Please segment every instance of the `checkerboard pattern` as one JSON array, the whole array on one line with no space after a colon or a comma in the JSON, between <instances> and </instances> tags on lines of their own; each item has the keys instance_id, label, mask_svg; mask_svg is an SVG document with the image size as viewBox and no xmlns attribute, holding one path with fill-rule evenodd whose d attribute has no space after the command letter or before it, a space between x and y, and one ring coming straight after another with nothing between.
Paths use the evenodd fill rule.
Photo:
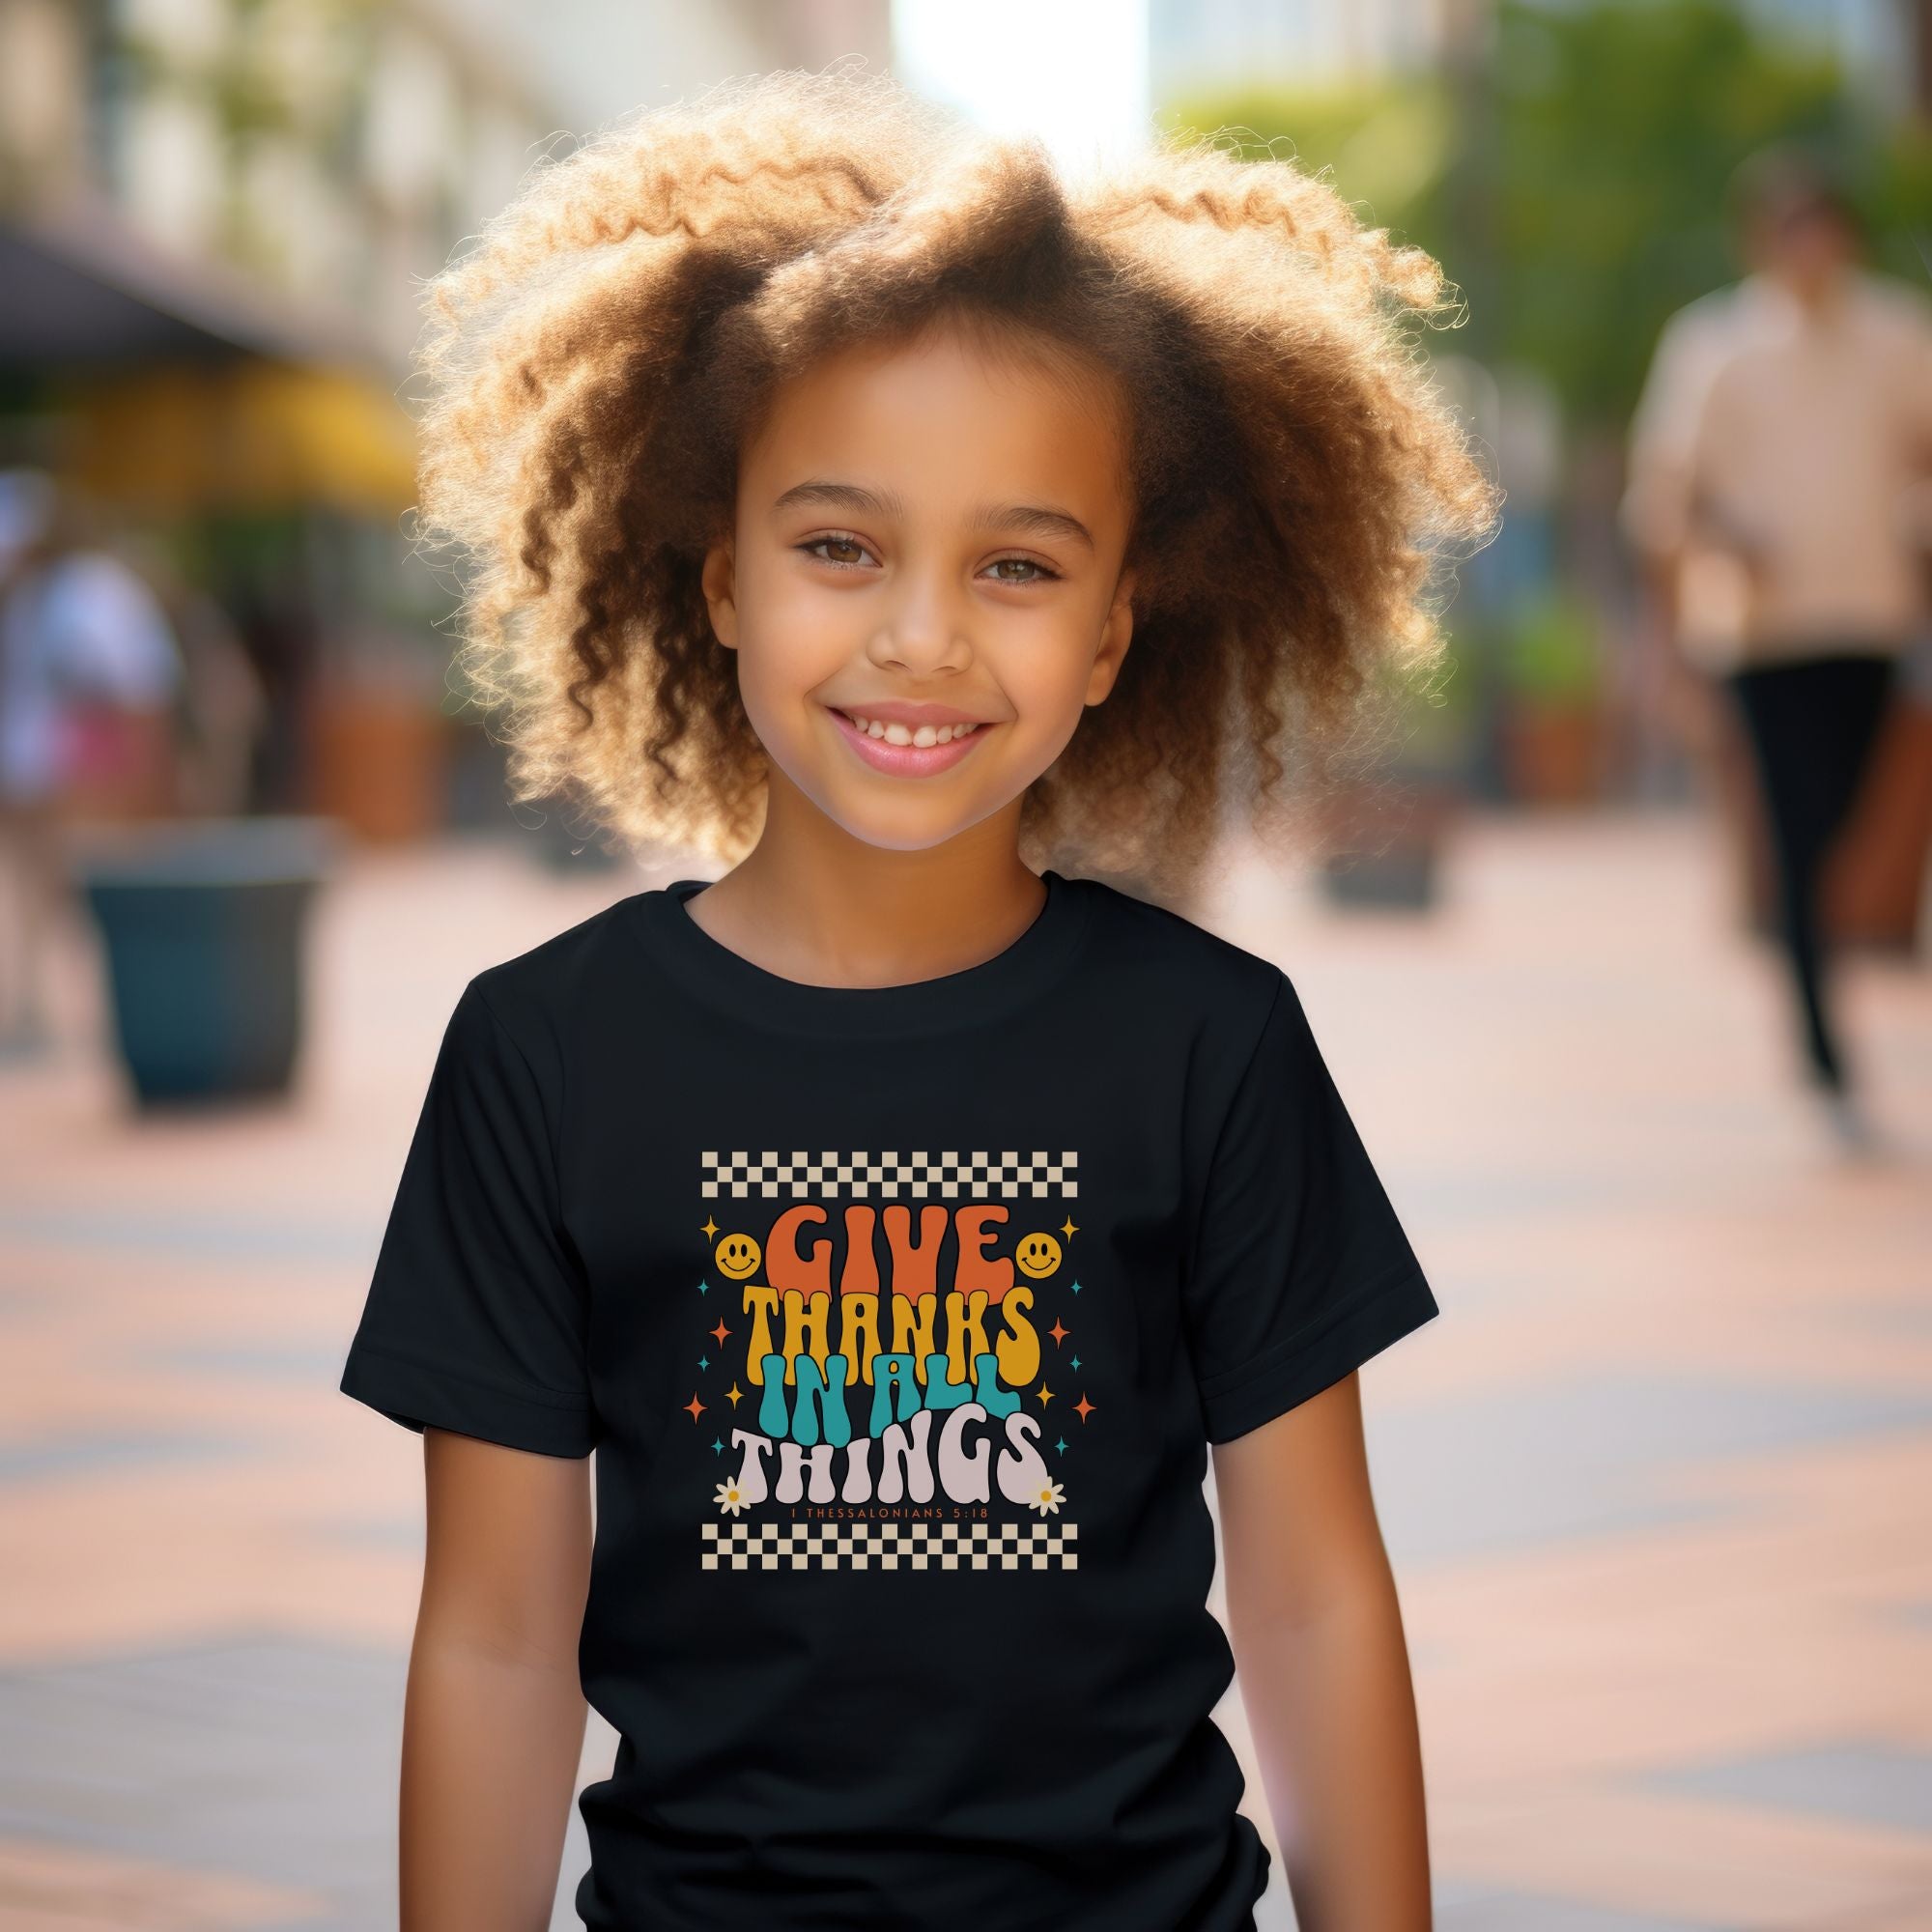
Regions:
<instances>
[{"instance_id":1,"label":"checkerboard pattern","mask_svg":"<svg viewBox=\"0 0 1932 1932\"><path fill-rule=\"evenodd\" d=\"M701 1524L701 1569L850 1568L1037 1569L1077 1568L1076 1523L974 1521L970 1524L859 1520L823 1523L763 1521L755 1524L732 1520Z\"/></svg>"},{"instance_id":2,"label":"checkerboard pattern","mask_svg":"<svg viewBox=\"0 0 1932 1932\"><path fill-rule=\"evenodd\" d=\"M741 1151L701 1153L700 1196L705 1199L793 1196L934 1195L941 1198L980 1197L1075 1198L1077 1153L1035 1151L1023 1157L1018 1151L957 1153L822 1153L763 1151L756 1156Z\"/></svg>"}]
</instances>

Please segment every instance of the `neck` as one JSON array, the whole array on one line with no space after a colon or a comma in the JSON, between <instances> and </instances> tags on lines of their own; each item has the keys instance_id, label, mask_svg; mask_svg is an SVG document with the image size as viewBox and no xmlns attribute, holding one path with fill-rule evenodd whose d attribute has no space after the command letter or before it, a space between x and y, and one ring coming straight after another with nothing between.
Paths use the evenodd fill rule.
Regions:
<instances>
[{"instance_id":1,"label":"neck","mask_svg":"<svg viewBox=\"0 0 1932 1932\"><path fill-rule=\"evenodd\" d=\"M1779 276L1775 278L1778 287L1809 317L1818 318L1830 315L1841 305L1846 278L1838 274L1818 276Z\"/></svg>"},{"instance_id":2,"label":"neck","mask_svg":"<svg viewBox=\"0 0 1932 1932\"><path fill-rule=\"evenodd\" d=\"M989 959L1021 935L1043 907L1043 887L1016 852L1020 799L940 844L917 850L883 848L855 838L825 815L774 767L770 776L766 821L756 846L734 869L693 902L692 917L733 951L786 978L823 985L881 986L937 978Z\"/></svg>"}]
</instances>

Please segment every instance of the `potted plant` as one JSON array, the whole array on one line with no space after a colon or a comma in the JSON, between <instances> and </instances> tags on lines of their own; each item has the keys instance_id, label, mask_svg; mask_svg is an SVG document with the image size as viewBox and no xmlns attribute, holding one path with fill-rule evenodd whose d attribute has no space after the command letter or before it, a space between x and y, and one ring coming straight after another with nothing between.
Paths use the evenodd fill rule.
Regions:
<instances>
[{"instance_id":1,"label":"potted plant","mask_svg":"<svg viewBox=\"0 0 1932 1932\"><path fill-rule=\"evenodd\" d=\"M444 709L443 671L435 639L370 626L360 639L334 640L329 668L319 680L306 714L312 802L316 811L340 823L361 842L391 845L416 841L441 831L447 818L455 726Z\"/></svg>"},{"instance_id":2,"label":"potted plant","mask_svg":"<svg viewBox=\"0 0 1932 1932\"><path fill-rule=\"evenodd\" d=\"M1334 903L1423 910L1436 903L1440 855L1449 826L1464 796L1478 694L1465 656L1458 654L1422 688L1410 690L1399 714L1401 740L1397 755L1386 766L1341 784L1331 796L1326 814L1330 848L1321 867L1323 890Z\"/></svg>"},{"instance_id":3,"label":"potted plant","mask_svg":"<svg viewBox=\"0 0 1932 1932\"><path fill-rule=\"evenodd\" d=\"M279 1094L288 1088L302 1038L305 999L304 941L309 904L336 857L339 828L322 818L263 816L186 819L138 827L95 825L77 833L71 847L76 884L101 934L116 1041L137 1101L142 1106Z\"/></svg>"},{"instance_id":4,"label":"potted plant","mask_svg":"<svg viewBox=\"0 0 1932 1932\"><path fill-rule=\"evenodd\" d=\"M1498 661L1502 687L1497 721L1502 769L1510 797L1532 804L1576 804L1595 799L1601 790L1604 743L1600 646L1597 622L1588 606L1567 590L1550 590L1522 606L1505 630Z\"/></svg>"}]
</instances>

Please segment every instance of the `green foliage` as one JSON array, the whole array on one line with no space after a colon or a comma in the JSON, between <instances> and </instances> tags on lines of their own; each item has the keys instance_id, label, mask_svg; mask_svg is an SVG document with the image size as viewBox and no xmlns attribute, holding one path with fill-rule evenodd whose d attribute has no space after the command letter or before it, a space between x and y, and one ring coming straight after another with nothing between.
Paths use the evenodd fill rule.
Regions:
<instances>
[{"instance_id":1,"label":"green foliage","mask_svg":"<svg viewBox=\"0 0 1932 1932\"><path fill-rule=\"evenodd\" d=\"M1567 590L1553 589L1523 606L1512 615L1504 632L1498 668L1501 684L1514 695L1546 704L1591 703L1599 694L1603 675L1598 618L1582 598Z\"/></svg>"},{"instance_id":2,"label":"green foliage","mask_svg":"<svg viewBox=\"0 0 1932 1932\"><path fill-rule=\"evenodd\" d=\"M1723 195L1733 171L1747 155L1771 139L1797 136L1838 147L1849 130L1840 79L1830 58L1761 36L1724 0L1643 0L1548 12L1514 0L1501 11L1496 70L1496 246L1484 277L1498 302L1502 352L1545 370L1577 418L1619 423L1633 409L1660 328L1671 312L1739 273L1727 228Z\"/></svg>"},{"instance_id":3,"label":"green foliage","mask_svg":"<svg viewBox=\"0 0 1932 1932\"><path fill-rule=\"evenodd\" d=\"M1446 77L1423 75L1393 78L1383 85L1328 90L1264 89L1172 100L1160 116L1163 126L1215 131L1227 145L1248 158L1289 158L1329 181L1370 224L1387 226L1396 240L1424 246L1442 258L1448 225L1445 196L1460 137L1456 105Z\"/></svg>"},{"instance_id":4,"label":"green foliage","mask_svg":"<svg viewBox=\"0 0 1932 1932\"><path fill-rule=\"evenodd\" d=\"M1932 277L1932 126L1920 119L1885 130L1861 186L1861 212L1869 226L1871 252L1876 266L1923 289Z\"/></svg>"},{"instance_id":5,"label":"green foliage","mask_svg":"<svg viewBox=\"0 0 1932 1932\"><path fill-rule=\"evenodd\" d=\"M1770 140L1799 139L1841 159L1871 226L1878 264L1922 284L1932 267L1932 138L1921 125L1886 128L1868 104L1853 99L1829 54L1761 30L1725 0L1597 0L1562 7L1500 0L1491 54L1448 72L1337 92L1258 89L1169 103L1168 125L1250 129L1243 153L1272 139L1331 181L1372 221L1435 254L1470 303L1470 333L1462 346L1490 360L1524 362L1551 380L1574 424L1612 429L1629 418L1662 324L1675 309L1739 274L1726 217L1724 192L1738 162Z\"/></svg>"}]
</instances>

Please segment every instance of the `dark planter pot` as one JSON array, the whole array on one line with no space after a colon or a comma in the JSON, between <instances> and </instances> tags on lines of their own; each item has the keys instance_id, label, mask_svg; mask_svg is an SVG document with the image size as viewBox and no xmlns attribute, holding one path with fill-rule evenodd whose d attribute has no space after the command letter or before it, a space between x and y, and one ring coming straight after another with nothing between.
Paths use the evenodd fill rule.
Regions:
<instances>
[{"instance_id":1,"label":"dark planter pot","mask_svg":"<svg viewBox=\"0 0 1932 1932\"><path fill-rule=\"evenodd\" d=\"M102 936L118 1047L142 1106L283 1094L288 1089L303 1035L305 925L308 904L332 867L340 834L331 820L305 816L198 820L147 830L140 838L91 840L74 853L75 877Z\"/></svg>"},{"instance_id":2,"label":"dark planter pot","mask_svg":"<svg viewBox=\"0 0 1932 1932\"><path fill-rule=\"evenodd\" d=\"M1427 911L1436 905L1439 895L1439 858L1449 826L1462 801L1458 787L1438 773L1428 769L1394 775L1394 792L1346 795L1331 805L1334 846L1321 863L1321 881L1326 898L1336 905Z\"/></svg>"},{"instance_id":3,"label":"dark planter pot","mask_svg":"<svg viewBox=\"0 0 1932 1932\"><path fill-rule=\"evenodd\" d=\"M1384 850L1371 854L1350 854L1329 859L1324 865L1323 883L1328 899L1340 905L1395 907L1406 910L1428 910L1437 901L1437 851L1433 842L1393 842Z\"/></svg>"},{"instance_id":4,"label":"dark planter pot","mask_svg":"<svg viewBox=\"0 0 1932 1932\"><path fill-rule=\"evenodd\" d=\"M1509 794L1513 799L1533 806L1569 806L1595 803L1603 790L1604 726L1602 710L1595 702L1561 702L1520 697L1508 702L1501 717L1501 751Z\"/></svg>"}]
</instances>

